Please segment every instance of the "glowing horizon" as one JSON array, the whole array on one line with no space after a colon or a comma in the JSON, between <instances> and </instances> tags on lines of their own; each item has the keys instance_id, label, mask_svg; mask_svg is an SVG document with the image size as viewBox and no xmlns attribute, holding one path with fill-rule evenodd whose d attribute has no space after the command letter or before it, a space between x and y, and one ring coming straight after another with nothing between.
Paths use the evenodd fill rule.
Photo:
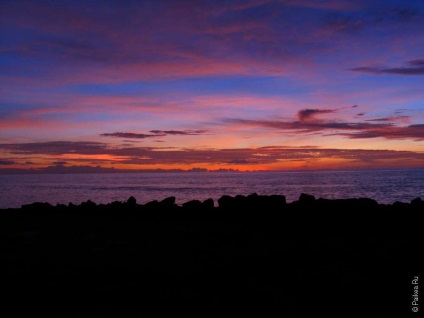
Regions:
<instances>
[{"instance_id":1,"label":"glowing horizon","mask_svg":"<svg viewBox=\"0 0 424 318\"><path fill-rule=\"evenodd\" d=\"M36 169L52 166L88 166L121 169L203 169L274 170L424 167L424 3L418 1L278 0L224 1L68 1L6 1L0 3L0 168Z\"/></svg>"}]
</instances>

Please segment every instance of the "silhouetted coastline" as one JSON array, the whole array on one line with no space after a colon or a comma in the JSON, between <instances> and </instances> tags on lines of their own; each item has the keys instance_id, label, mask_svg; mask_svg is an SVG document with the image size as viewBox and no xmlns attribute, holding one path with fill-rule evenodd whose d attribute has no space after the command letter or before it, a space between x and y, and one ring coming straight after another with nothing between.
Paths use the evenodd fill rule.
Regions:
<instances>
[{"instance_id":1,"label":"silhouetted coastline","mask_svg":"<svg viewBox=\"0 0 424 318\"><path fill-rule=\"evenodd\" d=\"M179 205L176 202L176 198L172 196L160 201L156 200L149 201L143 204L137 202L135 198L131 196L127 201L115 201L108 204L97 204L93 201L89 200L78 205L71 202L67 205L61 204L53 205L47 202L35 202L31 204L25 204L19 209L14 208L6 209L0 209L0 211L44 211L42 212L53 211L78 211L91 212L105 210L110 211L114 209L120 209L115 212L124 211L141 211L164 212L178 211L183 213L195 210L198 212L209 212L213 210L217 212L232 212L236 213L259 212L254 209L263 209L263 212L280 212L295 211L312 212L312 210L319 210L322 212L334 212L340 209L345 212L350 211L359 213L366 209L374 213L379 212L392 212L410 210L422 210L424 207L424 202L419 196L408 203L396 201L391 204L380 204L375 200L368 198L333 199L317 198L313 195L302 193L297 201L287 202L284 195L260 195L253 193L249 195L235 195L237 196L224 195L215 202L211 199L203 200L191 200Z\"/></svg>"},{"instance_id":2,"label":"silhouetted coastline","mask_svg":"<svg viewBox=\"0 0 424 318\"><path fill-rule=\"evenodd\" d=\"M0 210L2 282L7 295L4 303L10 305L17 317L23 314L41 314L56 317L167 317L172 316L193 317L242 316L247 314L263 317L313 317L323 314L345 317L405 317L410 313L411 279L424 269L421 257L424 243L420 229L424 207L424 202L419 197L408 203L395 202L386 206L368 198L335 200L317 199L313 195L302 194L298 200L288 203L283 195L264 196L254 194L247 196L222 196L217 202L193 200L177 206L174 197L140 204L132 197L126 201L98 205L91 201L75 204L53 206L47 203L34 203L21 208Z\"/></svg>"}]
</instances>

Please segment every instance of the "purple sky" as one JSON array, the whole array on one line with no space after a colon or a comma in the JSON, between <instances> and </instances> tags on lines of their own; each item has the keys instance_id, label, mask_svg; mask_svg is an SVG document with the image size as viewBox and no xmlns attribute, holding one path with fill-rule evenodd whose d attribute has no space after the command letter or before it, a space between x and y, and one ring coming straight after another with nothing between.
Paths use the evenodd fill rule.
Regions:
<instances>
[{"instance_id":1,"label":"purple sky","mask_svg":"<svg viewBox=\"0 0 424 318\"><path fill-rule=\"evenodd\" d=\"M424 167L424 2L419 0L350 1L344 0L161 1L38 1L2 0L0 6L0 168L38 168L57 165L73 166L86 165L123 169L182 168L200 167L209 169L230 168L243 170L286 169Z\"/></svg>"}]
</instances>

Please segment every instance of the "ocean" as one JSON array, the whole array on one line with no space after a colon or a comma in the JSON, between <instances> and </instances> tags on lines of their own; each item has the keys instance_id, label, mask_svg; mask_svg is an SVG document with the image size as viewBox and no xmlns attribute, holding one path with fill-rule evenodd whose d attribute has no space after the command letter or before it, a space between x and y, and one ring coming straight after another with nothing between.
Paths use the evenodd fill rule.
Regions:
<instances>
[{"instance_id":1,"label":"ocean","mask_svg":"<svg viewBox=\"0 0 424 318\"><path fill-rule=\"evenodd\" d=\"M203 200L210 198L216 200L224 194L234 196L238 194L247 195L255 192L262 195L281 194L286 196L288 202L296 200L302 192L329 199L334 199L364 197L375 199L380 203L392 203L396 201L408 202L417 197L424 198L424 169L397 169L390 170L317 171L239 172L190 172L168 173L116 173L94 174L39 174L17 175L0 175L0 208L16 208L22 205L37 202L48 202L52 204L66 204L70 202L78 204L84 201L91 200L97 203L109 203L113 201L125 201L131 196L135 197L138 203L145 203L152 200L161 200L170 196L175 196L178 204L194 199Z\"/></svg>"}]
</instances>

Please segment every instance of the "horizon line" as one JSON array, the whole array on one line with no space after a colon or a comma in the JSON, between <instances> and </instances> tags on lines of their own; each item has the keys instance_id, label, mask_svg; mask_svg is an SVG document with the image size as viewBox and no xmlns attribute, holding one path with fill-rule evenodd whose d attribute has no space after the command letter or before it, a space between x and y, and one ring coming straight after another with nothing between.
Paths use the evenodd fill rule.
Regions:
<instances>
[{"instance_id":1,"label":"horizon line","mask_svg":"<svg viewBox=\"0 0 424 318\"><path fill-rule=\"evenodd\" d=\"M331 168L311 169L263 170L242 170L230 168L210 169L196 167L189 169L164 169L160 168L156 169L118 169L113 167L108 168L97 166L50 166L36 169L32 168L0 168L0 175L11 175L56 174L99 174L122 173L220 173L261 173L268 172L266 173L297 172L315 172L338 171L361 171L410 170L417 170L424 169L424 167L368 167L346 168ZM51 170L55 168L60 168L57 170ZM78 169L73 171L67 169Z\"/></svg>"}]
</instances>

